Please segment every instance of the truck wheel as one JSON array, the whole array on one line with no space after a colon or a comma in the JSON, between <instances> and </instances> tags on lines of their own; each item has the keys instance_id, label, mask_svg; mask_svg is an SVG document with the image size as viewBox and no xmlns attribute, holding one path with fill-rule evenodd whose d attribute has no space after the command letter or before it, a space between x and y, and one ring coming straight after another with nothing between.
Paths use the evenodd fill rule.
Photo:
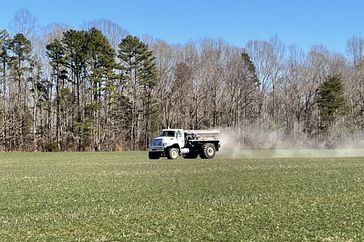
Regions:
<instances>
[{"instance_id":1,"label":"truck wheel","mask_svg":"<svg viewBox=\"0 0 364 242\"><path fill-rule=\"evenodd\" d=\"M167 158L170 159L177 159L177 158L179 154L177 153L179 153L177 148L169 148L167 151Z\"/></svg>"},{"instance_id":2,"label":"truck wheel","mask_svg":"<svg viewBox=\"0 0 364 242\"><path fill-rule=\"evenodd\" d=\"M214 157L215 155L216 149L215 151L215 146L211 143L206 143L202 145L200 156L203 159L210 159Z\"/></svg>"},{"instance_id":3,"label":"truck wheel","mask_svg":"<svg viewBox=\"0 0 364 242\"><path fill-rule=\"evenodd\" d=\"M185 159L196 159L198 155L199 154L195 152L191 152L183 156Z\"/></svg>"},{"instance_id":4,"label":"truck wheel","mask_svg":"<svg viewBox=\"0 0 364 242\"><path fill-rule=\"evenodd\" d=\"M149 152L148 155L149 159L159 159L160 158L160 154L155 152Z\"/></svg>"}]
</instances>

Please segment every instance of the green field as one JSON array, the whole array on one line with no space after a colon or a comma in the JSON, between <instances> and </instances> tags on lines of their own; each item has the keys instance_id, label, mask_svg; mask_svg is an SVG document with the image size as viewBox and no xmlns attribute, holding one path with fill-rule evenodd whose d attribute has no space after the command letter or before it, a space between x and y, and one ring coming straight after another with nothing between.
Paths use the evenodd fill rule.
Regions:
<instances>
[{"instance_id":1,"label":"green field","mask_svg":"<svg viewBox=\"0 0 364 242\"><path fill-rule=\"evenodd\" d=\"M335 158L270 158L266 157L246 158L217 156L212 160L148 160L146 152L127 153L0 153L0 241L123 241L127 240L176 241L364 241L364 158L347 157Z\"/></svg>"}]
</instances>

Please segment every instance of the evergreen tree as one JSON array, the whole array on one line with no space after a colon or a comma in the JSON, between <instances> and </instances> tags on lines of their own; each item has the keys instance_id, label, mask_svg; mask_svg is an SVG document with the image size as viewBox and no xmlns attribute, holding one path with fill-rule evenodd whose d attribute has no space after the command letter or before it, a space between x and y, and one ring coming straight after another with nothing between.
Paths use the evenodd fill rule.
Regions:
<instances>
[{"instance_id":1,"label":"evergreen tree","mask_svg":"<svg viewBox=\"0 0 364 242\"><path fill-rule=\"evenodd\" d=\"M344 89L342 83L341 77L336 75L334 76L329 76L326 81L325 81L319 86L317 94L317 103L319 111L320 116L319 125L321 131L327 132L330 127L337 121L339 117L347 113L347 103L344 94Z\"/></svg>"},{"instance_id":2,"label":"evergreen tree","mask_svg":"<svg viewBox=\"0 0 364 242\"><path fill-rule=\"evenodd\" d=\"M23 34L17 34L9 41L8 50L10 60L9 64L10 72L10 79L12 79L15 85L11 92L9 99L12 105L9 107L11 115L10 120L11 131L13 137L11 145L14 150L26 150L28 149L27 145L32 144L32 140L30 136L33 132L31 131L32 119L31 114L28 108L28 83L31 72L30 64L32 60L31 55L32 48L31 43Z\"/></svg>"},{"instance_id":3,"label":"evergreen tree","mask_svg":"<svg viewBox=\"0 0 364 242\"><path fill-rule=\"evenodd\" d=\"M258 87L260 86L260 82L257 76L256 69L256 68L251 60L250 56L245 52L243 52L241 56L242 56L243 66L245 69L244 74L245 72L246 77L252 85L254 87Z\"/></svg>"},{"instance_id":4,"label":"evergreen tree","mask_svg":"<svg viewBox=\"0 0 364 242\"><path fill-rule=\"evenodd\" d=\"M50 64L52 67L53 72L52 73L52 78L54 79L53 83L55 83L56 90L55 94L56 106L56 139L57 149L60 150L61 148L61 114L60 110L61 108L60 91L64 86L64 81L66 78L67 72L65 69L65 50L60 41L56 39L51 43L46 46L47 51L47 55L50 60Z\"/></svg>"},{"instance_id":5,"label":"evergreen tree","mask_svg":"<svg viewBox=\"0 0 364 242\"><path fill-rule=\"evenodd\" d=\"M252 118L256 118L259 114L259 108L261 105L261 101L259 97L260 94L259 89L261 83L260 82L257 75L256 68L251 60L250 56L245 52L242 55L242 74L243 84L241 87L240 93L243 95L240 97L244 103L242 106L243 110L244 118L253 122Z\"/></svg>"},{"instance_id":6,"label":"evergreen tree","mask_svg":"<svg viewBox=\"0 0 364 242\"><path fill-rule=\"evenodd\" d=\"M82 143L83 139L89 134L89 129L88 131L89 124L83 125L84 114L83 110L85 101L85 84L84 82L86 70L87 47L86 36L86 31L71 30L67 30L63 35L62 42L65 49L65 60L66 66L69 71L69 77L68 79L72 85L72 90L71 94L74 95L75 99L76 106L74 107L74 104L70 104L76 109L71 114L73 118L69 128L70 133L72 134L70 138L76 137L77 150L82 150L84 147Z\"/></svg>"},{"instance_id":7,"label":"evergreen tree","mask_svg":"<svg viewBox=\"0 0 364 242\"><path fill-rule=\"evenodd\" d=\"M18 85L18 99L19 103L22 103L25 107L26 101L27 93L27 86L26 73L30 71L31 53L32 49L30 40L29 40L22 34L16 34L13 39L9 42L10 57L12 70L12 76L14 80Z\"/></svg>"},{"instance_id":8,"label":"evergreen tree","mask_svg":"<svg viewBox=\"0 0 364 242\"><path fill-rule=\"evenodd\" d=\"M0 30L0 73L2 78L1 79L0 78L2 87L0 91L3 92L4 95L6 91L6 70L8 63L9 59L8 52L8 46L10 38L9 35L6 30Z\"/></svg>"},{"instance_id":9,"label":"evergreen tree","mask_svg":"<svg viewBox=\"0 0 364 242\"><path fill-rule=\"evenodd\" d=\"M0 91L2 94L1 110L2 128L1 136L3 137L1 139L2 141L3 148L6 152L8 149L8 135L7 131L8 127L8 106L9 104L7 98L7 70L9 63L8 46L10 39L9 35L6 30L1 30L0 33L0 73L1 77L0 82L1 86Z\"/></svg>"},{"instance_id":10,"label":"evergreen tree","mask_svg":"<svg viewBox=\"0 0 364 242\"><path fill-rule=\"evenodd\" d=\"M49 97L50 99L50 88L51 82L46 78L44 78L43 71L43 67L40 58L34 58L30 63L31 74L28 79L30 83L30 92L32 99L31 103L32 109L32 115L33 121L32 125L33 133L33 145L32 150L38 150L38 148L42 148L44 145L44 141L42 136L46 136L51 141L51 130L48 124L41 123L43 111L48 103L48 111L49 113L50 102ZM45 133L44 126L48 128Z\"/></svg>"},{"instance_id":11,"label":"evergreen tree","mask_svg":"<svg viewBox=\"0 0 364 242\"><path fill-rule=\"evenodd\" d=\"M131 103L131 123L130 127L131 143L131 149L136 150L137 141L140 145L146 145L148 138L148 125L150 113L150 109L151 91L156 83L156 67L154 63L154 58L151 51L149 50L147 45L141 41L136 37L128 35L130 36L125 37L119 45L118 57L121 61L120 66L122 73L122 79L125 83L127 95ZM139 120L143 120L148 123L142 124ZM141 138L141 132L145 133Z\"/></svg>"},{"instance_id":12,"label":"evergreen tree","mask_svg":"<svg viewBox=\"0 0 364 242\"><path fill-rule=\"evenodd\" d=\"M111 46L107 39L102 33L101 31L95 28L91 28L87 33L86 37L87 43L87 54L88 74L90 82L91 103L88 107L91 117L87 117L93 121L93 150L100 150L101 138L101 123L101 115L102 99L106 100L108 98L107 93L108 89L112 84L112 80L114 77L113 70L116 64L115 59L116 54L114 49ZM106 112L103 116L107 116Z\"/></svg>"}]
</instances>

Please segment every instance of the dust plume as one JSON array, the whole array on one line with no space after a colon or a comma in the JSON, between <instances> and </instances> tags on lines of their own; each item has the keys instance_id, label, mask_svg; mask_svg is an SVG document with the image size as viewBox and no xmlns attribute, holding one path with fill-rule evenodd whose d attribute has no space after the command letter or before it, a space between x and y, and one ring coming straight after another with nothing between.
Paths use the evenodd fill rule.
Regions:
<instances>
[{"instance_id":1,"label":"dust plume","mask_svg":"<svg viewBox=\"0 0 364 242\"><path fill-rule=\"evenodd\" d=\"M317 138L310 137L300 134L287 134L284 130L265 128L258 128L251 126L246 128L239 128L223 127L217 128L220 132L219 138L221 143L220 155L233 158L239 158L243 157L247 158L274 157L272 158L297 157L353 157L364 156L364 143L346 139L343 137L329 137L327 141L322 141Z\"/></svg>"}]
</instances>

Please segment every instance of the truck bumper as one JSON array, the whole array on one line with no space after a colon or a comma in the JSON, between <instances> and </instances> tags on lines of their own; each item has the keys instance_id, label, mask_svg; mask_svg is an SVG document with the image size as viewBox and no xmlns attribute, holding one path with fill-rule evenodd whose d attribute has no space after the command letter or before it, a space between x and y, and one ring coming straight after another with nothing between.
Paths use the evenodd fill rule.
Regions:
<instances>
[{"instance_id":1,"label":"truck bumper","mask_svg":"<svg viewBox=\"0 0 364 242\"><path fill-rule=\"evenodd\" d=\"M162 156L165 156L165 147L150 147L149 150L150 153L158 153Z\"/></svg>"},{"instance_id":2,"label":"truck bumper","mask_svg":"<svg viewBox=\"0 0 364 242\"><path fill-rule=\"evenodd\" d=\"M164 152L165 148L163 147L150 147L149 150L149 152Z\"/></svg>"}]
</instances>

